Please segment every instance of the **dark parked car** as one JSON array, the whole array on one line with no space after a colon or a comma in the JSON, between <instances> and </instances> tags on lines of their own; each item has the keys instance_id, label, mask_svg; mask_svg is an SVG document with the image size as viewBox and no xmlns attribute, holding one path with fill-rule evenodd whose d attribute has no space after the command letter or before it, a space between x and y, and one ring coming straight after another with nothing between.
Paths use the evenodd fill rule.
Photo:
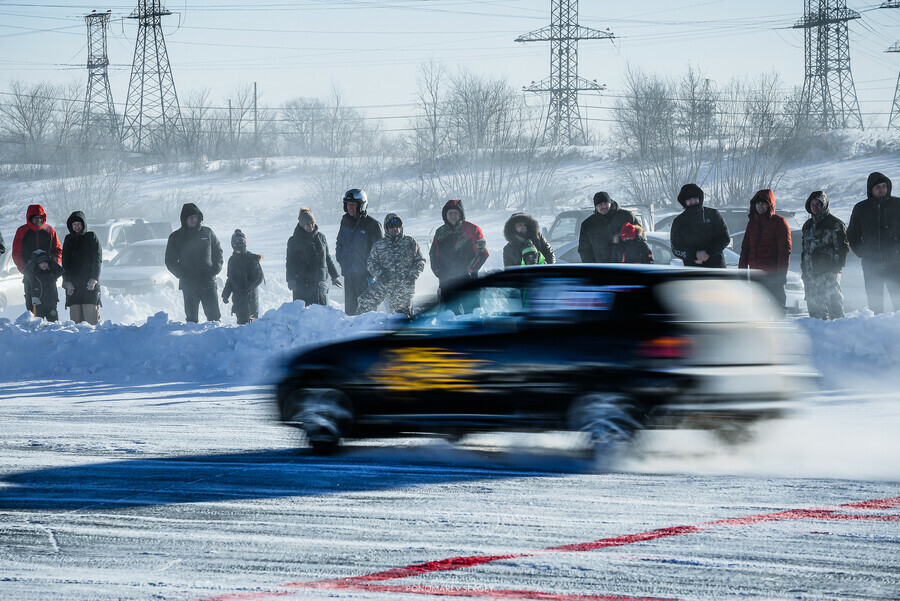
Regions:
<instances>
[{"instance_id":1,"label":"dark parked car","mask_svg":"<svg viewBox=\"0 0 900 601\"><path fill-rule=\"evenodd\" d=\"M276 388L281 421L304 431L314 450L333 450L341 439L432 432L454 437L478 431L572 430L587 433L597 448L628 439L637 429L686 425L717 428L780 414L788 400L815 377L806 357L808 342L799 328L779 318L771 297L760 285L731 270L704 270L659 266L589 265L520 266L469 281L398 329L366 338L326 345L300 353L288 363L286 375Z\"/></svg>"}]
</instances>

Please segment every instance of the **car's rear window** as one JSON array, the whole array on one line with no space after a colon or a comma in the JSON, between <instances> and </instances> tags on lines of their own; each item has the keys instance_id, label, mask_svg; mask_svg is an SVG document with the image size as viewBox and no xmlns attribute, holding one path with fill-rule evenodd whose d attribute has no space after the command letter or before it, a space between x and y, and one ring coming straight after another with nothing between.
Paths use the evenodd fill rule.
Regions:
<instances>
[{"instance_id":1,"label":"car's rear window","mask_svg":"<svg viewBox=\"0 0 900 601\"><path fill-rule=\"evenodd\" d=\"M733 279L703 279L699 278L664 282L656 286L654 292L662 306L678 318L686 321L699 322L775 321L780 319L777 303L760 283Z\"/></svg>"}]
</instances>

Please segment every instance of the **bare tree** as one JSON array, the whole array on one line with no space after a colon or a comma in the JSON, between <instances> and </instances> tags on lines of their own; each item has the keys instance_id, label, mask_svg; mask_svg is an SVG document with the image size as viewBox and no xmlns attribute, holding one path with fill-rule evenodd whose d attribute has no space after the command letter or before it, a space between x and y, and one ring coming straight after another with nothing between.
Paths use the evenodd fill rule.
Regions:
<instances>
[{"instance_id":1,"label":"bare tree","mask_svg":"<svg viewBox=\"0 0 900 601\"><path fill-rule=\"evenodd\" d=\"M29 86L19 81L13 81L10 87L11 93L8 101L0 104L0 130L12 141L22 147L22 161L27 162L44 162L50 157L55 149L56 140L54 134L55 119L61 96L58 88L48 83L39 83Z\"/></svg>"},{"instance_id":2,"label":"bare tree","mask_svg":"<svg viewBox=\"0 0 900 601\"><path fill-rule=\"evenodd\" d=\"M287 153L306 156L321 154L325 146L322 139L327 110L325 105L320 99L312 98L295 98L285 103L281 109L283 124L284 147Z\"/></svg>"}]
</instances>

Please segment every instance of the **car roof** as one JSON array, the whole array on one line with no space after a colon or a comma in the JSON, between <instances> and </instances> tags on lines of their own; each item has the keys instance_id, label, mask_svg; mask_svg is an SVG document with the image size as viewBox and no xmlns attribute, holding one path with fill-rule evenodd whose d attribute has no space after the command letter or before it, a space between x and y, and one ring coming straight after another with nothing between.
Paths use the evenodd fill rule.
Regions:
<instances>
[{"instance_id":1,"label":"car roof","mask_svg":"<svg viewBox=\"0 0 900 601\"><path fill-rule=\"evenodd\" d=\"M127 247L136 247L151 246L165 246L169 240L166 238L161 238L159 239L154 239L144 240L132 243L127 245Z\"/></svg>"}]
</instances>

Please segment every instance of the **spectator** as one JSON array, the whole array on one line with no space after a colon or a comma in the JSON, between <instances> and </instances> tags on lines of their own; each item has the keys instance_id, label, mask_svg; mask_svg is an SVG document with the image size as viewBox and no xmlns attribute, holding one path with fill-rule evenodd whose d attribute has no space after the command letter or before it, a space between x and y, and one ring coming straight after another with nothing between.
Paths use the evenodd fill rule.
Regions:
<instances>
[{"instance_id":1,"label":"spectator","mask_svg":"<svg viewBox=\"0 0 900 601\"><path fill-rule=\"evenodd\" d=\"M485 263L489 255L481 228L465 219L464 207L460 199L447 200L442 210L443 224L436 230L430 250L431 269L439 281L439 294L454 282L477 276L478 271Z\"/></svg>"},{"instance_id":2,"label":"spectator","mask_svg":"<svg viewBox=\"0 0 900 601\"><path fill-rule=\"evenodd\" d=\"M766 273L762 281L778 301L783 313L786 299L785 286L791 250L791 236L790 229L785 219L775 213L775 196L771 189L758 190L751 200L749 220L742 243L739 264L739 268L760 269Z\"/></svg>"},{"instance_id":3,"label":"spectator","mask_svg":"<svg viewBox=\"0 0 900 601\"><path fill-rule=\"evenodd\" d=\"M31 258L24 267L23 274L27 293L30 297L31 310L34 315L52 322L58 321L58 296L57 281L63 274L63 268L53 259L47 251L41 249L33 251Z\"/></svg>"},{"instance_id":4,"label":"spectator","mask_svg":"<svg viewBox=\"0 0 900 601\"><path fill-rule=\"evenodd\" d=\"M619 263L640 264L653 264L653 259L652 252L643 235L643 228L634 225L630 223L625 223L622 227L620 235L621 241L617 248Z\"/></svg>"},{"instance_id":5,"label":"spectator","mask_svg":"<svg viewBox=\"0 0 900 601\"><path fill-rule=\"evenodd\" d=\"M619 258L615 249L620 242L622 226L627 222L637 226L637 220L632 212L621 208L610 197L606 192L600 191L593 196L595 212L582 222L579 235L578 251L583 263L595 263L618 262Z\"/></svg>"},{"instance_id":6,"label":"spectator","mask_svg":"<svg viewBox=\"0 0 900 601\"><path fill-rule=\"evenodd\" d=\"M804 224L802 230L801 272L804 283L809 316L823 319L836 319L844 316L841 288L841 272L845 264L849 249L845 227L842 221L830 213L826 194L821 191L814 191L806 201L806 211L812 215Z\"/></svg>"},{"instance_id":7,"label":"spectator","mask_svg":"<svg viewBox=\"0 0 900 601\"><path fill-rule=\"evenodd\" d=\"M550 264L555 263L555 255L552 248L544 236L540 233L538 222L533 218L523 213L516 213L509 218L504 227L504 236L507 241L506 245L503 249L503 258L504 266L511 266L527 264ZM536 253L534 263L525 263L526 248L534 249Z\"/></svg>"},{"instance_id":8,"label":"spectator","mask_svg":"<svg viewBox=\"0 0 900 601\"><path fill-rule=\"evenodd\" d=\"M374 243L367 262L369 274L374 278L374 282L359 298L358 305L360 313L372 311L386 298L390 298L390 313L403 313L409 316L412 312L412 302L415 291L415 282L424 270L425 259L416 240L404 234L402 221L398 215L390 212L384 219L385 237Z\"/></svg>"},{"instance_id":9,"label":"spectator","mask_svg":"<svg viewBox=\"0 0 900 601\"><path fill-rule=\"evenodd\" d=\"M207 321L219 321L221 317L218 301L216 275L221 271L223 264L223 252L220 244L213 231L208 227L202 225L203 214L194 203L185 203L182 208L180 219L182 226L169 235L165 256L166 267L179 281L179 288L183 293L186 321L196 323L199 319L199 307L201 303Z\"/></svg>"},{"instance_id":10,"label":"spectator","mask_svg":"<svg viewBox=\"0 0 900 601\"><path fill-rule=\"evenodd\" d=\"M66 305L69 309L71 320L77 323L84 321L92 325L97 325L100 317L99 307L101 306L99 279L102 265L102 250L100 242L94 232L88 231L84 214L80 211L74 211L67 220L67 228L69 232L64 239L62 258L62 266L64 271L63 286L66 292Z\"/></svg>"},{"instance_id":11,"label":"spectator","mask_svg":"<svg viewBox=\"0 0 900 601\"><path fill-rule=\"evenodd\" d=\"M671 232L671 243L673 255L681 259L685 267L725 268L724 250L730 242L730 236L725 221L716 209L703 206L705 192L695 184L686 184L680 190L677 200L685 210L672 221Z\"/></svg>"},{"instance_id":12,"label":"spectator","mask_svg":"<svg viewBox=\"0 0 900 601\"><path fill-rule=\"evenodd\" d=\"M307 306L314 304L327 305L327 279L329 275L333 284L340 288L339 274L329 251L326 238L319 230L311 210L307 208L301 208L293 235L288 239L286 259L286 277L288 285L293 294L293 300L303 300Z\"/></svg>"},{"instance_id":13,"label":"spectator","mask_svg":"<svg viewBox=\"0 0 900 601\"><path fill-rule=\"evenodd\" d=\"M236 317L238 325L243 325L252 321L258 317L259 309L258 287L263 281L264 277L260 262L263 255L247 252L247 238L240 229L236 229L231 239L233 253L228 262L227 269L227 279L223 288L222 297L224 303L228 304L230 297L233 302L232 312Z\"/></svg>"},{"instance_id":14,"label":"spectator","mask_svg":"<svg viewBox=\"0 0 900 601\"><path fill-rule=\"evenodd\" d=\"M47 217L43 207L38 204L28 206L26 214L26 223L17 229L13 243L12 258L19 271L24 274L24 269L35 250L46 250L52 261L57 264L61 263L62 255L62 248L59 242L56 231L50 226L46 224ZM28 286L25 282L25 303L27 310L34 312Z\"/></svg>"},{"instance_id":15,"label":"spectator","mask_svg":"<svg viewBox=\"0 0 900 601\"><path fill-rule=\"evenodd\" d=\"M358 311L358 299L371 283L367 269L368 256L374 243L383 238L382 225L367 213L368 202L366 191L354 188L346 192L343 199L344 214L342 218L336 244L336 258L341 268L341 272L344 277L345 303L345 312L349 315L356 315Z\"/></svg>"},{"instance_id":16,"label":"spectator","mask_svg":"<svg viewBox=\"0 0 900 601\"><path fill-rule=\"evenodd\" d=\"M867 198L854 205L847 230L847 236L851 249L861 260L869 309L876 313L882 313L884 309L884 291L886 285L894 311L900 309L900 199L892 196L892 181L881 173L875 171L869 175L867 182Z\"/></svg>"}]
</instances>

